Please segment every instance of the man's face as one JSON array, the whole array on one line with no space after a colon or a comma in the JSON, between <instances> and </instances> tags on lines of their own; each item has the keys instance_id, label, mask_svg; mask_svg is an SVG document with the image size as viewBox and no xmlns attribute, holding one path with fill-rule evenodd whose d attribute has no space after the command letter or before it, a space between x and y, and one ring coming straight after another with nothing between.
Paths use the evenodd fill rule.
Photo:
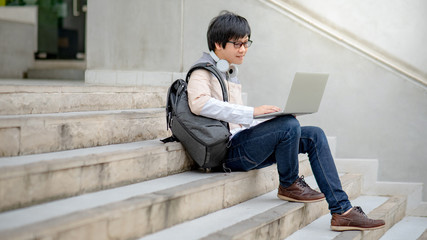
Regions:
<instances>
[{"instance_id":1,"label":"man's face","mask_svg":"<svg viewBox=\"0 0 427 240\"><path fill-rule=\"evenodd\" d=\"M245 45L249 40L248 36L245 36L245 37L237 39L231 40L226 44L224 48L223 48L221 44L215 43L216 47L215 54L221 59L227 60L230 64L236 64L238 65L243 63L244 57L248 49ZM240 47L238 47L239 43L240 43Z\"/></svg>"}]
</instances>

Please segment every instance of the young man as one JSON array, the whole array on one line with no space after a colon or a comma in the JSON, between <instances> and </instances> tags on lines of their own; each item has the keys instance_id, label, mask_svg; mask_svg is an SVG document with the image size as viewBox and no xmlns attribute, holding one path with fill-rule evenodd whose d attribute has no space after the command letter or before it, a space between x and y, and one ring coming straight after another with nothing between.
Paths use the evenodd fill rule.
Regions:
<instances>
[{"instance_id":1,"label":"young man","mask_svg":"<svg viewBox=\"0 0 427 240\"><path fill-rule=\"evenodd\" d=\"M262 168L276 163L280 182L278 193L280 199L297 202L311 202L320 201L326 198L332 215L331 228L338 231L353 230L371 230L381 228L385 225L384 220L373 220L368 218L359 207L352 207L347 195L342 189L341 183L324 133L319 127L301 127L297 119L290 115L278 117L262 122L253 120L256 115L280 111L277 106L265 105L254 108L242 105L241 86L238 80L236 66L243 63L245 55L252 43L250 39L251 32L247 19L229 12L223 12L211 21L207 34L207 39L210 53L205 53L196 63L205 62L213 63L223 73L229 96L229 102L223 102L221 88L217 79L206 70L195 70L190 77L188 88L189 104L191 111L195 114L228 122L232 136L229 144L228 155L223 167L232 171L246 171ZM302 177L298 177L298 153L308 153L310 162L315 178L322 193L317 192L309 187Z\"/></svg>"}]
</instances>

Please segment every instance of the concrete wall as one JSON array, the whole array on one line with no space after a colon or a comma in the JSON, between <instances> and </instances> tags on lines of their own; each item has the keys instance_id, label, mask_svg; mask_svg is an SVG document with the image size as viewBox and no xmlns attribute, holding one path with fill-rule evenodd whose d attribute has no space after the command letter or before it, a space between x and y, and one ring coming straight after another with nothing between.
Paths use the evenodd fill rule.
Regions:
<instances>
[{"instance_id":1,"label":"concrete wall","mask_svg":"<svg viewBox=\"0 0 427 240\"><path fill-rule=\"evenodd\" d=\"M3 20L0 20L0 78L22 78L25 71L34 64L34 53L33 38L35 30L34 25L25 23L15 22Z\"/></svg>"},{"instance_id":2,"label":"concrete wall","mask_svg":"<svg viewBox=\"0 0 427 240\"><path fill-rule=\"evenodd\" d=\"M35 53L37 50L37 46L38 40L37 36L38 20L38 10L37 6L8 6L6 7L0 7L0 20L4 20L13 22L31 24L35 28L34 32L33 45L33 49Z\"/></svg>"},{"instance_id":3,"label":"concrete wall","mask_svg":"<svg viewBox=\"0 0 427 240\"><path fill-rule=\"evenodd\" d=\"M0 78L22 78L25 71L34 64L34 54L37 50L37 7L0 7Z\"/></svg>"},{"instance_id":4,"label":"concrete wall","mask_svg":"<svg viewBox=\"0 0 427 240\"><path fill-rule=\"evenodd\" d=\"M422 47L427 41L427 32L426 28L427 14L427 2L423 0L414 0L409 2L401 0L354 1L341 1L327 0L323 1L309 0L282 0L290 5L307 13L318 21L322 22L357 41L361 44L365 45L398 64L406 67L420 76L427 82L427 48Z\"/></svg>"},{"instance_id":5,"label":"concrete wall","mask_svg":"<svg viewBox=\"0 0 427 240\"><path fill-rule=\"evenodd\" d=\"M130 1L126 4L119 4L114 1L90 0L89 4L88 21L88 68L86 80L95 79L100 82L106 81L113 84L122 84L126 77L139 80L146 72L154 82L164 72L175 72L185 70L200 56L202 51L207 51L206 30L210 20L224 9L233 11L246 17L251 24L253 44L248 52L244 64L239 67L241 80L248 95L248 105L271 104L282 106L288 92L295 71L324 72L330 73L330 78L319 113L309 116L300 117L302 124L313 124L324 128L328 135L338 137L337 156L341 157L360 158L378 158L380 162L380 180L391 181L411 181L427 183L426 139L427 129L427 92L425 86L417 83L351 48L298 21L294 17L262 0L211 1L203 0L174 0ZM166 83L174 78L171 74L162 80ZM427 192L424 188L424 200L427 200ZM413 49L422 49L422 45Z\"/></svg>"},{"instance_id":6,"label":"concrete wall","mask_svg":"<svg viewBox=\"0 0 427 240\"><path fill-rule=\"evenodd\" d=\"M182 1L170 0L146 0L142 1L136 0L130 0L125 2L110 0L104 1L96 0L88 2L87 27L87 41L86 52L87 60L86 83L96 83L124 85L141 85L146 84L157 85L168 84L175 76L169 72L182 72L182 23Z\"/></svg>"}]
</instances>

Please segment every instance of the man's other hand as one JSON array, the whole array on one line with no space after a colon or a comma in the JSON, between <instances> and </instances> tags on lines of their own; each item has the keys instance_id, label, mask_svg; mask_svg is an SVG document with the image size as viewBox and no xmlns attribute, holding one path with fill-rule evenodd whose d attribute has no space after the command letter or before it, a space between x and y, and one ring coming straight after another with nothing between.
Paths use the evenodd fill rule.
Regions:
<instances>
[{"instance_id":1,"label":"man's other hand","mask_svg":"<svg viewBox=\"0 0 427 240\"><path fill-rule=\"evenodd\" d=\"M280 111L280 108L276 106L268 105L263 105L254 108L254 116L256 116L264 114L272 113Z\"/></svg>"}]
</instances>

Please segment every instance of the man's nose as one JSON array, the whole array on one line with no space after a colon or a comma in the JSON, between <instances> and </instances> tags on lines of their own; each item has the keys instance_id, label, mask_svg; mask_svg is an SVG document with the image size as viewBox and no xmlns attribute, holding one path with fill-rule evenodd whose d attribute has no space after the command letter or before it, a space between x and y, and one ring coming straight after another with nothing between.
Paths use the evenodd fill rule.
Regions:
<instances>
[{"instance_id":1,"label":"man's nose","mask_svg":"<svg viewBox=\"0 0 427 240\"><path fill-rule=\"evenodd\" d=\"M243 45L245 44L242 44L239 49L239 52L243 52L247 51L247 48Z\"/></svg>"}]
</instances>

